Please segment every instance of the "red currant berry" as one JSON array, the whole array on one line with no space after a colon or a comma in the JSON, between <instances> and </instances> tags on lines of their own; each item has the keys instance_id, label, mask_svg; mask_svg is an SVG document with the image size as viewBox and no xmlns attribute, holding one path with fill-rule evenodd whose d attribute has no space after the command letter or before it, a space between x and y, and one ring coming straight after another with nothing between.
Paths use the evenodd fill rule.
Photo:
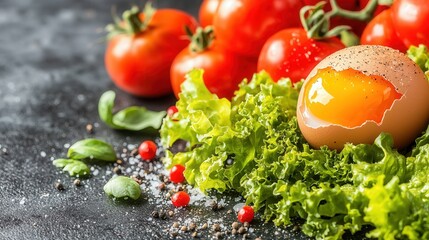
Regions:
<instances>
[{"instance_id":1,"label":"red currant berry","mask_svg":"<svg viewBox=\"0 0 429 240\"><path fill-rule=\"evenodd\" d=\"M172 204L176 207L184 207L188 205L190 201L190 197L187 192L181 191L177 191L171 198Z\"/></svg>"},{"instance_id":2,"label":"red currant berry","mask_svg":"<svg viewBox=\"0 0 429 240\"><path fill-rule=\"evenodd\" d=\"M176 183L181 183L185 181L184 173L185 167L182 165L178 164L174 166L170 169L170 178L171 182Z\"/></svg>"},{"instance_id":3,"label":"red currant berry","mask_svg":"<svg viewBox=\"0 0 429 240\"><path fill-rule=\"evenodd\" d=\"M178 111L177 107L173 105L174 106L170 106L167 110L167 113L168 117L173 118L173 115L178 112Z\"/></svg>"},{"instance_id":4,"label":"red currant berry","mask_svg":"<svg viewBox=\"0 0 429 240\"><path fill-rule=\"evenodd\" d=\"M249 222L249 223L253 220L254 216L254 211L252 207L250 206L244 206L239 210L238 215L238 220L243 223L245 222Z\"/></svg>"},{"instance_id":5,"label":"red currant berry","mask_svg":"<svg viewBox=\"0 0 429 240\"><path fill-rule=\"evenodd\" d=\"M146 161L150 161L154 159L156 155L157 147L157 146L153 141L147 140L141 143L138 150L140 155L142 159Z\"/></svg>"}]
</instances>

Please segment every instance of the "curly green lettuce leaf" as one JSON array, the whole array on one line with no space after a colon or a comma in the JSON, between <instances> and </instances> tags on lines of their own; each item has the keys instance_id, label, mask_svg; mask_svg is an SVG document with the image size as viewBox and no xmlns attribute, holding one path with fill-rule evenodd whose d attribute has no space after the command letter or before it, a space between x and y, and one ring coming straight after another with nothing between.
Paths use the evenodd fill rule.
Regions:
<instances>
[{"instance_id":1,"label":"curly green lettuce leaf","mask_svg":"<svg viewBox=\"0 0 429 240\"><path fill-rule=\"evenodd\" d=\"M185 176L188 182L199 187L204 191L212 188L221 191L231 188L240 188L240 180L245 172L249 171L255 166L258 156L262 156L264 152L286 151L293 141L303 141L295 133L298 128L295 121L292 128L287 120L294 117L298 93L298 89L291 87L290 81L285 80L277 84L265 73L256 74L249 84L243 83L232 103L226 99L220 99L206 89L202 76L202 70L194 70L187 75L187 79L182 86L182 92L176 105L178 109L177 119L173 120L166 117L160 131L163 144L167 147L179 139L190 141L190 148L195 149L189 153L168 154L164 161L168 165L180 163L186 165ZM265 143L266 135L277 134ZM285 147L278 147L278 141L285 142ZM269 145L271 149L260 147L263 145ZM279 132L277 127L283 128L284 132ZM286 116L284 112L290 112Z\"/></svg>"},{"instance_id":2,"label":"curly green lettuce leaf","mask_svg":"<svg viewBox=\"0 0 429 240\"><path fill-rule=\"evenodd\" d=\"M407 51L407 55L421 68L423 72L425 72L426 75L429 79L429 51L426 45L420 44L418 47L414 46L410 46L410 47Z\"/></svg>"},{"instance_id":3,"label":"curly green lettuce leaf","mask_svg":"<svg viewBox=\"0 0 429 240\"><path fill-rule=\"evenodd\" d=\"M341 239L345 232L357 233L367 224L373 227L367 236L383 239L426 239L429 234L428 216L429 200L429 184L426 179L429 174L429 130L416 140L415 146L409 154L404 155L393 148L393 139L389 134L383 133L371 144L345 145L343 150L339 152L327 148L313 149L307 144L300 131L295 114L301 83L293 85L287 78L275 83L266 72L256 73L250 81L244 79L231 102L225 99L219 99L205 88L201 70L195 70L187 76L177 106L179 110L178 119L165 118L161 130L161 139L164 146L169 149L178 139L189 141L189 147L182 152L176 153L167 150L164 161L168 167L178 163L186 165L185 176L188 182L204 191L213 189L219 191L234 190L245 196L246 202L262 213L263 218L278 225L289 225L296 217L305 220L302 228L304 233L317 239Z\"/></svg>"}]
</instances>

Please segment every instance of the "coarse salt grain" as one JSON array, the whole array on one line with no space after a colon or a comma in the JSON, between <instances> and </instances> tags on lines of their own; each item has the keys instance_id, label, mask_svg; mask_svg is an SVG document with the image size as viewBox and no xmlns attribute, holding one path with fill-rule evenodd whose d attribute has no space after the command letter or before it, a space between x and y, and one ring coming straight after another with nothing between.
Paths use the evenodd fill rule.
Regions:
<instances>
[{"instance_id":1,"label":"coarse salt grain","mask_svg":"<svg viewBox=\"0 0 429 240\"><path fill-rule=\"evenodd\" d=\"M46 152L42 151L40 153L41 157L46 157Z\"/></svg>"}]
</instances>

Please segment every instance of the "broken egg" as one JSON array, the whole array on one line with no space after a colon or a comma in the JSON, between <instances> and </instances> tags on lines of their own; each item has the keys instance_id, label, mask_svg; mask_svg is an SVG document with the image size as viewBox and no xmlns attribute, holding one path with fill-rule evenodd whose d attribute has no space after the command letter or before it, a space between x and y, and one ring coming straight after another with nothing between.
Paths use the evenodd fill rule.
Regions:
<instances>
[{"instance_id":1,"label":"broken egg","mask_svg":"<svg viewBox=\"0 0 429 240\"><path fill-rule=\"evenodd\" d=\"M301 132L311 146L317 148L326 145L331 149L341 150L346 143L358 144L363 143L371 144L381 132L389 133L393 137L394 147L401 149L410 145L425 130L429 123L429 82L420 68L404 54L391 48L379 46L360 45L343 49L334 53L323 60L310 72L301 89L298 100L297 111L297 119Z\"/></svg>"}]
</instances>

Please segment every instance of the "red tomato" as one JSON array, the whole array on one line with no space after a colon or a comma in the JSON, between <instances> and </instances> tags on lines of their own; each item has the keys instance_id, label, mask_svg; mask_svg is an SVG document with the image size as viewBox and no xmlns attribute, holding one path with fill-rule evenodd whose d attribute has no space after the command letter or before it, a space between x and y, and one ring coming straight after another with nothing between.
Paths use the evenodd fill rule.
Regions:
<instances>
[{"instance_id":1,"label":"red tomato","mask_svg":"<svg viewBox=\"0 0 429 240\"><path fill-rule=\"evenodd\" d=\"M214 16L213 23L217 39L221 45L230 50L245 55L257 57L265 41L273 34L282 29L292 27L296 27L300 26L299 11L303 4L300 0L272 0L268 1L258 0L229 0L221 2Z\"/></svg>"},{"instance_id":2,"label":"red tomato","mask_svg":"<svg viewBox=\"0 0 429 240\"><path fill-rule=\"evenodd\" d=\"M185 169L186 168L182 165L178 164L174 166L170 169L170 178L171 182L176 183L181 183L185 181L184 173Z\"/></svg>"},{"instance_id":3,"label":"red tomato","mask_svg":"<svg viewBox=\"0 0 429 240\"><path fill-rule=\"evenodd\" d=\"M239 210L238 215L238 220L243 223L246 222L250 223L253 220L254 216L254 211L252 207L250 206L244 206Z\"/></svg>"},{"instance_id":4,"label":"red tomato","mask_svg":"<svg viewBox=\"0 0 429 240\"><path fill-rule=\"evenodd\" d=\"M309 39L305 30L301 28L290 28L279 32L270 37L264 45L261 51L258 62L258 71L264 70L268 72L275 81L277 81L283 77L289 77L294 82L300 81L301 79L305 79L312 69L323 59L334 52L345 47L343 43L337 38L332 38L321 40Z\"/></svg>"},{"instance_id":5,"label":"red tomato","mask_svg":"<svg viewBox=\"0 0 429 240\"><path fill-rule=\"evenodd\" d=\"M178 110L176 106L174 105L172 106L170 106L167 110L167 116L171 118L173 118L174 114L178 112Z\"/></svg>"},{"instance_id":6,"label":"red tomato","mask_svg":"<svg viewBox=\"0 0 429 240\"><path fill-rule=\"evenodd\" d=\"M213 18L216 11L221 1L222 0L203 0L203 1L200 6L199 13L199 21L201 26L204 27L208 26L213 24Z\"/></svg>"},{"instance_id":7,"label":"red tomato","mask_svg":"<svg viewBox=\"0 0 429 240\"><path fill-rule=\"evenodd\" d=\"M105 55L105 63L107 71L110 77L117 86L125 91L134 95L146 97L155 97L165 95L172 91L169 75L169 69L174 58L183 48L189 44L189 41L184 30L185 24L194 30L197 24L195 19L187 13L178 10L170 9L161 9L156 11L150 21L148 26L143 32L132 35L124 34L118 34L109 40ZM141 14L138 16L142 21L145 15Z\"/></svg>"},{"instance_id":8,"label":"red tomato","mask_svg":"<svg viewBox=\"0 0 429 240\"><path fill-rule=\"evenodd\" d=\"M156 155L157 147L157 146L153 141L147 140L143 142L142 142L138 148L139 154L143 160L148 161L150 161L154 159Z\"/></svg>"},{"instance_id":9,"label":"red tomato","mask_svg":"<svg viewBox=\"0 0 429 240\"><path fill-rule=\"evenodd\" d=\"M370 21L363 32L361 38L361 44L376 45L380 45L387 46L392 48L397 49L403 52L406 52L407 48L402 41L398 36L393 26L391 14L391 9L387 9Z\"/></svg>"},{"instance_id":10,"label":"red tomato","mask_svg":"<svg viewBox=\"0 0 429 240\"><path fill-rule=\"evenodd\" d=\"M427 0L395 0L392 6L392 13L393 25L398 35L403 41L403 42L407 48L413 45L418 46L419 44L423 44L429 47L429 5Z\"/></svg>"},{"instance_id":11,"label":"red tomato","mask_svg":"<svg viewBox=\"0 0 429 240\"><path fill-rule=\"evenodd\" d=\"M174 93L177 97L181 90L180 86L185 79L185 75L193 69L200 68L204 70L204 82L209 91L218 95L219 98L226 98L231 99L240 82L245 78L250 79L256 70L256 66L257 60L252 58L237 55L237 54L219 47L214 46L216 43L207 49L200 52L195 52L191 51L187 48L180 52L174 60L171 67L171 73L170 77Z\"/></svg>"},{"instance_id":12,"label":"red tomato","mask_svg":"<svg viewBox=\"0 0 429 240\"><path fill-rule=\"evenodd\" d=\"M349 19L342 17L333 17L330 22L330 27L332 28L339 25L346 25L351 27L353 32L360 37L364 29L367 24L367 22L356 20ZM338 6L343 9L351 11L358 11L364 9L367 4L370 0L353 0L339 1L337 0ZM374 17L380 13L384 10L388 8L387 6L378 5L374 13ZM321 0L303 0L306 5L316 5ZM331 6L328 0L324 8L325 12L331 11Z\"/></svg>"},{"instance_id":13,"label":"red tomato","mask_svg":"<svg viewBox=\"0 0 429 240\"><path fill-rule=\"evenodd\" d=\"M184 207L188 205L190 201L190 197L187 192L181 191L177 191L171 198L172 204L176 207Z\"/></svg>"}]
</instances>

